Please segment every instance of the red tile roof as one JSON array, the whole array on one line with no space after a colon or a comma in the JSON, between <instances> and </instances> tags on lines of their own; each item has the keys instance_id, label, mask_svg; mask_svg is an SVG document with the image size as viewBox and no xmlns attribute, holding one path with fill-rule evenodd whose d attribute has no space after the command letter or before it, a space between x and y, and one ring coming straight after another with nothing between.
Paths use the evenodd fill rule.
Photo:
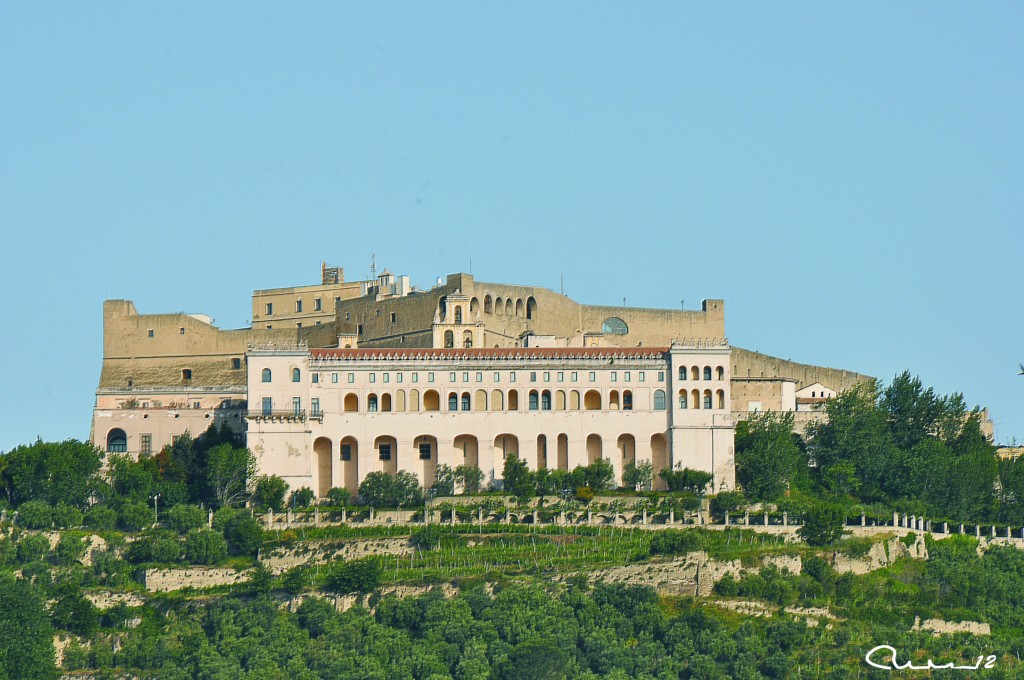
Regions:
<instances>
[{"instance_id":1,"label":"red tile roof","mask_svg":"<svg viewBox=\"0 0 1024 680\"><path fill-rule=\"evenodd\" d=\"M366 360L476 360L499 359L511 360L520 359L600 359L604 358L639 359L653 359L662 358L667 351L668 347L643 347L629 348L607 347L578 347L576 348L459 348L451 349L429 348L345 348L311 349L310 354L312 359Z\"/></svg>"}]
</instances>

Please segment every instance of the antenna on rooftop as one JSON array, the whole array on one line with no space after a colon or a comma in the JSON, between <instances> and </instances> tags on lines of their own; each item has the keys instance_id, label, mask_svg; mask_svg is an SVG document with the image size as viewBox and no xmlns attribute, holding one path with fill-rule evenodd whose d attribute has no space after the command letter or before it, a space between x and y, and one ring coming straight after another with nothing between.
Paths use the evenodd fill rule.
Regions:
<instances>
[{"instance_id":1,"label":"antenna on rooftop","mask_svg":"<svg viewBox=\"0 0 1024 680\"><path fill-rule=\"evenodd\" d=\"M375 253L371 253L371 268L370 266L371 279L375 278L376 270L375 257Z\"/></svg>"},{"instance_id":2,"label":"antenna on rooftop","mask_svg":"<svg viewBox=\"0 0 1024 680\"><path fill-rule=\"evenodd\" d=\"M564 288L564 273L560 272L560 292L563 296L565 295Z\"/></svg>"},{"instance_id":3,"label":"antenna on rooftop","mask_svg":"<svg viewBox=\"0 0 1024 680\"><path fill-rule=\"evenodd\" d=\"M685 308L684 299L681 299L680 302L681 306L681 310L685 310Z\"/></svg>"}]
</instances>

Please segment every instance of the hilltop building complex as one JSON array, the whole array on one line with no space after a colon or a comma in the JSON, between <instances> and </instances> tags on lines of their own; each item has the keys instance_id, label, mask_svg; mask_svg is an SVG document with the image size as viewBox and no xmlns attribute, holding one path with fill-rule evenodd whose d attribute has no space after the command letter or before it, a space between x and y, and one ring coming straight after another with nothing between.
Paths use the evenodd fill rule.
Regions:
<instances>
[{"instance_id":1,"label":"hilltop building complex","mask_svg":"<svg viewBox=\"0 0 1024 680\"><path fill-rule=\"evenodd\" d=\"M307 485L322 496L332 486L354 489L369 472L408 470L429 485L437 465L476 464L499 487L504 457L514 452L531 466L567 469L605 457L612 463L618 480L628 462L650 461L655 468L688 467L712 472L716 491L734 487L733 441L735 422L753 411L793 411L800 427L820 416L822 401L871 377L852 372L795 363L731 346L725 335L725 301L705 299L698 311L584 305L546 288L482 282L465 273L450 275L429 290L418 290L387 271L367 281L345 282L342 269L322 265L320 285L254 291L251 328L223 331L199 314L139 314L130 300L107 300L104 305L104 355L93 418L92 442L110 452L153 453L187 431L196 435L216 423L245 434L263 473L280 475L294 488Z\"/></svg>"}]
</instances>

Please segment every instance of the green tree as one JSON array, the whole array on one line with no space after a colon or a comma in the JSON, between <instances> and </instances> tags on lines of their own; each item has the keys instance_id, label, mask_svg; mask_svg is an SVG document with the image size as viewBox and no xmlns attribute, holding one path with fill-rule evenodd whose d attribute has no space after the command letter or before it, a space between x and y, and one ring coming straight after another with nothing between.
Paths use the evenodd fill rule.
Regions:
<instances>
[{"instance_id":1,"label":"green tree","mask_svg":"<svg viewBox=\"0 0 1024 680\"><path fill-rule=\"evenodd\" d=\"M40 560L50 551L50 543L48 537L41 535L24 535L18 540L17 547L17 559L22 565Z\"/></svg>"},{"instance_id":2,"label":"green tree","mask_svg":"<svg viewBox=\"0 0 1024 680\"><path fill-rule=\"evenodd\" d=\"M749 418L740 422L736 427L735 448L736 478L747 496L756 501L772 501L781 496L788 487L802 461L802 455L793 433L794 421L793 413L760 412L751 414Z\"/></svg>"},{"instance_id":3,"label":"green tree","mask_svg":"<svg viewBox=\"0 0 1024 680\"><path fill-rule=\"evenodd\" d=\"M139 564L151 562L164 564L177 562L181 559L182 545L177 535L172 532L164 530L152 530L144 533L129 545L124 552L125 557L130 563Z\"/></svg>"},{"instance_id":4,"label":"green tree","mask_svg":"<svg viewBox=\"0 0 1024 680\"><path fill-rule=\"evenodd\" d=\"M292 492L289 499L289 506L295 508L302 508L309 507L315 499L315 494L309 487L302 487Z\"/></svg>"},{"instance_id":5,"label":"green tree","mask_svg":"<svg viewBox=\"0 0 1024 680\"><path fill-rule=\"evenodd\" d=\"M516 453L509 453L505 458L503 469L503 490L508 493L521 499L529 498L535 494L536 488L533 476L526 462L518 457Z\"/></svg>"},{"instance_id":6,"label":"green tree","mask_svg":"<svg viewBox=\"0 0 1024 680\"><path fill-rule=\"evenodd\" d=\"M243 555L256 556L262 543L263 533L261 525L255 518L243 512L237 515L228 522L225 528L224 535L232 552Z\"/></svg>"},{"instance_id":7,"label":"green tree","mask_svg":"<svg viewBox=\"0 0 1024 680\"><path fill-rule=\"evenodd\" d=\"M282 511L285 507L284 501L288 486L286 482L281 478L277 476L261 476L256 481L253 497L254 504L258 509L263 510L271 509L277 511Z\"/></svg>"},{"instance_id":8,"label":"green tree","mask_svg":"<svg viewBox=\"0 0 1024 680\"><path fill-rule=\"evenodd\" d=\"M831 545L837 542L844 533L845 514L842 507L822 503L809 508L804 514L802 524L796 532L808 545L817 547Z\"/></svg>"},{"instance_id":9,"label":"green tree","mask_svg":"<svg viewBox=\"0 0 1024 680\"><path fill-rule=\"evenodd\" d=\"M11 504L16 505L31 500L42 500L52 505L63 502L80 507L86 507L90 493L91 481L100 469L103 454L90 444L70 439L62 442L43 442L39 440L28 446L18 446L3 456L3 466L0 481Z\"/></svg>"},{"instance_id":10,"label":"green tree","mask_svg":"<svg viewBox=\"0 0 1024 680\"><path fill-rule=\"evenodd\" d=\"M651 462L645 461L638 465L634 462L628 463L623 470L623 482L624 486L634 489L635 491L650 490L653 482L653 467Z\"/></svg>"},{"instance_id":11,"label":"green tree","mask_svg":"<svg viewBox=\"0 0 1024 680\"><path fill-rule=\"evenodd\" d=\"M51 620L56 627L72 632L83 637L88 637L94 634L99 626L99 610L78 591L65 594L58 598L51 611Z\"/></svg>"},{"instance_id":12,"label":"green tree","mask_svg":"<svg viewBox=\"0 0 1024 680\"><path fill-rule=\"evenodd\" d=\"M96 531L104 531L113 529L117 523L117 512L113 509L109 507L101 505L96 505L85 513L85 522L88 527Z\"/></svg>"},{"instance_id":13,"label":"green tree","mask_svg":"<svg viewBox=\"0 0 1024 680\"><path fill-rule=\"evenodd\" d=\"M484 474L477 466L463 464L456 468L454 473L456 482L464 494L472 494L479 493L484 478Z\"/></svg>"},{"instance_id":14,"label":"green tree","mask_svg":"<svg viewBox=\"0 0 1024 680\"><path fill-rule=\"evenodd\" d=\"M227 557L227 544L223 536L218 532L208 529L194 529L187 534L185 541L185 557L191 564L213 565Z\"/></svg>"},{"instance_id":15,"label":"green tree","mask_svg":"<svg viewBox=\"0 0 1024 680\"><path fill-rule=\"evenodd\" d=\"M55 507L53 511L53 519L54 523L58 528L65 529L73 529L81 527L83 523L83 513L76 507L60 502Z\"/></svg>"},{"instance_id":16,"label":"green tree","mask_svg":"<svg viewBox=\"0 0 1024 680\"><path fill-rule=\"evenodd\" d=\"M210 449L207 454L206 482L211 498L211 502L217 507L222 507L242 504L250 495L250 484L255 477L257 469L256 457L246 448L235 448L229 443L224 443Z\"/></svg>"},{"instance_id":17,"label":"green tree","mask_svg":"<svg viewBox=\"0 0 1024 680\"><path fill-rule=\"evenodd\" d=\"M154 522L154 510L142 502L127 502L122 505L118 514L118 524L124 531L135 532L141 531L145 528L151 526Z\"/></svg>"},{"instance_id":18,"label":"green tree","mask_svg":"<svg viewBox=\"0 0 1024 680\"><path fill-rule=\"evenodd\" d=\"M53 646L53 630L45 609L44 599L33 585L24 580L17 580L7 574L0 573L0 641L0 678L21 678L27 680L50 680L58 677Z\"/></svg>"},{"instance_id":19,"label":"green tree","mask_svg":"<svg viewBox=\"0 0 1024 680\"><path fill-rule=\"evenodd\" d=\"M84 557L86 550L86 544L83 538L67 533L63 533L53 552L53 561L60 566L70 566L76 563Z\"/></svg>"},{"instance_id":20,"label":"green tree","mask_svg":"<svg viewBox=\"0 0 1024 680\"><path fill-rule=\"evenodd\" d=\"M347 561L335 567L328 575L325 582L327 589L333 592L341 594L356 592L367 593L372 592L380 586L382 575L382 565L380 559L376 556Z\"/></svg>"},{"instance_id":21,"label":"green tree","mask_svg":"<svg viewBox=\"0 0 1024 680\"><path fill-rule=\"evenodd\" d=\"M359 497L362 504L377 508L398 507L412 507L422 503L423 497L418 478L413 474L405 471L401 471L393 476L383 472L374 472L367 475L359 488Z\"/></svg>"},{"instance_id":22,"label":"green tree","mask_svg":"<svg viewBox=\"0 0 1024 680\"><path fill-rule=\"evenodd\" d=\"M333 507L347 507L351 499L351 493L347 488L337 487L333 487L328 490L326 497L329 505Z\"/></svg>"},{"instance_id":23,"label":"green tree","mask_svg":"<svg viewBox=\"0 0 1024 680\"><path fill-rule=\"evenodd\" d=\"M25 502L19 506L18 511L17 523L22 526L29 529L51 529L53 522L53 509L47 502L40 500L34 500Z\"/></svg>"},{"instance_id":24,"label":"green tree","mask_svg":"<svg viewBox=\"0 0 1024 680\"><path fill-rule=\"evenodd\" d=\"M435 492L438 497L454 495L456 479L455 472L451 467L445 464L438 464L435 473L435 481L431 487Z\"/></svg>"},{"instance_id":25,"label":"green tree","mask_svg":"<svg viewBox=\"0 0 1024 680\"><path fill-rule=\"evenodd\" d=\"M168 527L177 532L183 534L188 532L189 530L202 527L207 524L207 512L197 506L183 503L173 506L164 516L164 521Z\"/></svg>"}]
</instances>

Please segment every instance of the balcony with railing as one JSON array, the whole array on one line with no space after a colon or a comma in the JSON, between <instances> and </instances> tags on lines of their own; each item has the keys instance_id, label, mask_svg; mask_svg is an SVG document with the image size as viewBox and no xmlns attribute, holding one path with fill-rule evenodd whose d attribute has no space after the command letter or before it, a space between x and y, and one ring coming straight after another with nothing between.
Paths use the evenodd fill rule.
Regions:
<instances>
[{"instance_id":1,"label":"balcony with railing","mask_svg":"<svg viewBox=\"0 0 1024 680\"><path fill-rule=\"evenodd\" d=\"M251 420L264 421L293 422L305 422L307 417L306 411L302 409L275 410L271 409L251 409L246 412L246 418ZM319 416L318 413L314 418Z\"/></svg>"}]
</instances>

